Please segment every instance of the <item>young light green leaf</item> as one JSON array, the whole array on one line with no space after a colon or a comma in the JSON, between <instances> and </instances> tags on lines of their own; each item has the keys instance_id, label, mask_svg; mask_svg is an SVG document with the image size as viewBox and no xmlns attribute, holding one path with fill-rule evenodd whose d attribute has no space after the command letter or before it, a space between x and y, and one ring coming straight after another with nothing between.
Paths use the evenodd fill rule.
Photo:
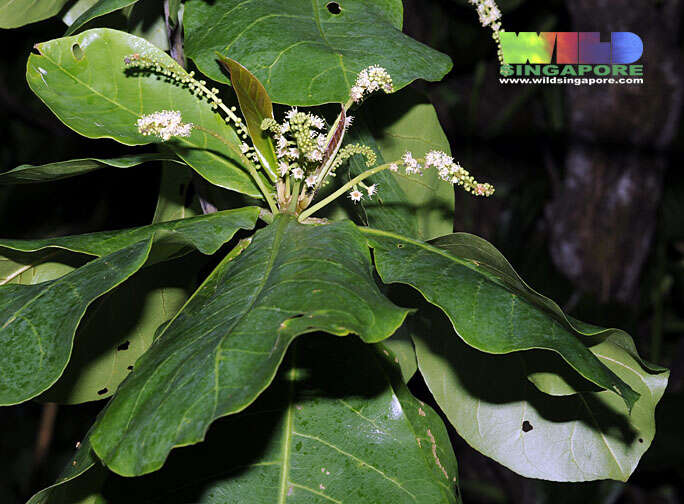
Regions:
<instances>
[{"instance_id":1,"label":"young light green leaf","mask_svg":"<svg viewBox=\"0 0 684 504\"><path fill-rule=\"evenodd\" d=\"M98 456L114 471L123 475L140 475L159 469L173 447L201 442L209 425L217 418L243 410L270 384L289 344L299 335L321 330L340 336L355 333L368 343L387 339L402 323L408 312L394 305L380 293L373 279L369 253L364 238L349 221L317 227L298 224L292 217L279 215L272 224L256 233L252 242L239 256L226 258L207 279L137 363L133 373L124 381L94 428L91 442Z\"/></svg>"},{"instance_id":2,"label":"young light green leaf","mask_svg":"<svg viewBox=\"0 0 684 504\"><path fill-rule=\"evenodd\" d=\"M540 350L502 355L484 354L464 344L453 331L451 324L438 314L429 321L422 316L423 330L413 332L420 370L437 402L459 433L472 447L523 476L556 481L587 481L607 478L626 481L651 443L655 433L654 410L666 387L668 373L652 374L620 346L608 340L590 347L592 354L640 395L630 412L625 403L618 396L607 390L586 391L582 383L578 390L573 389L575 375L561 358ZM555 397L540 392L530 381L530 375L541 374L560 383L572 394Z\"/></svg>"},{"instance_id":3,"label":"young light green leaf","mask_svg":"<svg viewBox=\"0 0 684 504\"><path fill-rule=\"evenodd\" d=\"M418 289L428 301L442 309L449 317L458 335L471 346L484 352L500 354L532 349L544 349L556 352L582 376L600 387L612 391L621 396L628 408L632 407L640 395L635 391L589 351L578 332L548 311L545 304L537 301L526 292L511 287L494 265L472 258L455 255L452 251L436 247L391 233L361 227L375 253L375 261L378 272L385 283L405 283ZM479 239L471 244L476 246L485 240ZM461 237L467 243L468 237Z\"/></svg>"},{"instance_id":4,"label":"young light green leaf","mask_svg":"<svg viewBox=\"0 0 684 504\"><path fill-rule=\"evenodd\" d=\"M429 407L414 399L379 350L351 338L339 339L331 336L311 335L294 344L271 387L246 411L218 421L209 431L206 443L173 452L162 469L147 478L122 478L110 473L104 483L89 485L100 473L98 466L76 479L65 483L59 496L55 487L41 491L29 504L76 504L76 495L87 496L100 503L162 501L168 504L227 502L258 504L309 502L351 502L355 504L406 503L459 504L457 466L446 430L438 415Z\"/></svg>"},{"instance_id":5,"label":"young light green leaf","mask_svg":"<svg viewBox=\"0 0 684 504\"><path fill-rule=\"evenodd\" d=\"M16 0L0 0L0 29L15 28L49 18L59 13L59 12L69 0L25 0L17 2Z\"/></svg>"},{"instance_id":6,"label":"young light green leaf","mask_svg":"<svg viewBox=\"0 0 684 504\"><path fill-rule=\"evenodd\" d=\"M75 330L89 305L95 300L124 281L143 266L149 254L151 243L149 238L88 263L56 280L35 285L5 285L0 288L0 346L4 349L0 356L0 366L4 371L0 376L0 405L17 404L36 396L51 386L63 372L70 357Z\"/></svg>"},{"instance_id":7,"label":"young light green leaf","mask_svg":"<svg viewBox=\"0 0 684 504\"><path fill-rule=\"evenodd\" d=\"M273 118L273 108L271 100L266 90L258 79L242 65L232 59L219 54L216 56L229 73L232 85L237 96L242 114L245 118L248 131L254 147L264 168L275 178L278 167L274 144L271 137L261 130L262 121L267 118Z\"/></svg>"},{"instance_id":8,"label":"young light green leaf","mask_svg":"<svg viewBox=\"0 0 684 504\"><path fill-rule=\"evenodd\" d=\"M191 0L186 3L184 18L187 55L194 60L200 70L214 80L227 82L217 62L216 51L238 61L252 72L263 84L274 102L307 106L333 102L344 103L349 99L349 92L360 70L372 65L384 66L392 77L396 89L402 88L416 79L440 80L452 67L450 58L412 39L401 32L399 1L348 0L341 4L339 12L326 6L335 3L324 0L295 0L287 2L268 0L246 3L240 0L218 0L214 2Z\"/></svg>"},{"instance_id":9,"label":"young light green leaf","mask_svg":"<svg viewBox=\"0 0 684 504\"><path fill-rule=\"evenodd\" d=\"M100 0L80 15L69 27L65 34L66 37L75 33L90 21L96 18L124 8L137 2L139 0Z\"/></svg>"},{"instance_id":10,"label":"young light green leaf","mask_svg":"<svg viewBox=\"0 0 684 504\"><path fill-rule=\"evenodd\" d=\"M235 131L212 108L211 104L195 95L177 82L146 72L127 68L123 59L134 54L139 54L158 61L184 76L186 72L165 53L143 39L123 32L103 28L86 31L75 36L58 39L36 45L37 54L30 54L27 70L27 80L34 93L69 127L88 138L110 138L127 145L140 145L155 142L155 137L141 135L135 123L142 115L164 110L180 110L184 122L194 124L214 132L239 150L240 141ZM210 134L194 128L189 138L174 139L169 142L170 147L188 164L211 183L252 196L260 196L258 187L241 164L239 156L222 141Z\"/></svg>"},{"instance_id":11,"label":"young light green leaf","mask_svg":"<svg viewBox=\"0 0 684 504\"><path fill-rule=\"evenodd\" d=\"M146 162L157 161L174 161L181 163L174 154L165 155L154 153L125 156L118 158L106 159L88 158L57 162L41 165L22 165L0 174L0 185L37 183L64 179L109 167L120 168L130 168Z\"/></svg>"}]
</instances>

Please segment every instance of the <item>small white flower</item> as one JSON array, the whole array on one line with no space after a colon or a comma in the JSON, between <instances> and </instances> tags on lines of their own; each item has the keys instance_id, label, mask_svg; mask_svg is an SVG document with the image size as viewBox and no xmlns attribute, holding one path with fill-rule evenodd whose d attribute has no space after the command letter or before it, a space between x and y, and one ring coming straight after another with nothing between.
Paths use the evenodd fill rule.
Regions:
<instances>
[{"instance_id":1,"label":"small white flower","mask_svg":"<svg viewBox=\"0 0 684 504\"><path fill-rule=\"evenodd\" d=\"M316 182L316 176L312 174L313 175L309 175L305 180L307 187L312 188L315 186Z\"/></svg>"},{"instance_id":2,"label":"small white flower","mask_svg":"<svg viewBox=\"0 0 684 504\"><path fill-rule=\"evenodd\" d=\"M324 135L319 135L316 140L317 146L321 151L324 151L326 146L326 136Z\"/></svg>"},{"instance_id":3,"label":"small white flower","mask_svg":"<svg viewBox=\"0 0 684 504\"><path fill-rule=\"evenodd\" d=\"M345 131L353 124L354 116L346 116L345 119L344 127Z\"/></svg>"},{"instance_id":4,"label":"small white flower","mask_svg":"<svg viewBox=\"0 0 684 504\"><path fill-rule=\"evenodd\" d=\"M240 146L241 151L243 154L247 153L250 149L249 145L243 142Z\"/></svg>"},{"instance_id":5,"label":"small white flower","mask_svg":"<svg viewBox=\"0 0 684 504\"><path fill-rule=\"evenodd\" d=\"M325 123L323 119L320 117L309 113L309 117L311 121L312 126L317 129L322 129L325 127Z\"/></svg>"},{"instance_id":6,"label":"small white flower","mask_svg":"<svg viewBox=\"0 0 684 504\"><path fill-rule=\"evenodd\" d=\"M351 99L355 102L359 102L362 99L364 90L361 87L357 86L353 86L350 91L350 95Z\"/></svg>"},{"instance_id":7,"label":"small white flower","mask_svg":"<svg viewBox=\"0 0 684 504\"><path fill-rule=\"evenodd\" d=\"M281 126L281 130L280 128L281 133L286 133L290 131L290 123L286 121Z\"/></svg>"},{"instance_id":8,"label":"small white flower","mask_svg":"<svg viewBox=\"0 0 684 504\"><path fill-rule=\"evenodd\" d=\"M377 194L377 184L372 184L366 188L369 198L373 198L371 197L375 194Z\"/></svg>"},{"instance_id":9,"label":"small white flower","mask_svg":"<svg viewBox=\"0 0 684 504\"><path fill-rule=\"evenodd\" d=\"M363 197L363 193L356 189L352 191L351 191L348 196L353 202L360 202Z\"/></svg>"},{"instance_id":10,"label":"small white flower","mask_svg":"<svg viewBox=\"0 0 684 504\"><path fill-rule=\"evenodd\" d=\"M397 172L398 170L398 165L395 163L391 163L389 167L389 170L393 172Z\"/></svg>"},{"instance_id":11,"label":"small white flower","mask_svg":"<svg viewBox=\"0 0 684 504\"><path fill-rule=\"evenodd\" d=\"M304 172L302 168L298 167L297 167L293 169L292 170L292 175L296 180L300 180L304 178Z\"/></svg>"},{"instance_id":12,"label":"small white flower","mask_svg":"<svg viewBox=\"0 0 684 504\"><path fill-rule=\"evenodd\" d=\"M292 107L285 115L285 116L288 120L288 121L292 119L293 118L296 113L297 115L298 110L296 107Z\"/></svg>"},{"instance_id":13,"label":"small white flower","mask_svg":"<svg viewBox=\"0 0 684 504\"><path fill-rule=\"evenodd\" d=\"M280 161L279 163L279 167L280 177L284 177L289 173L290 167L288 163L284 161Z\"/></svg>"},{"instance_id":14,"label":"small white flower","mask_svg":"<svg viewBox=\"0 0 684 504\"><path fill-rule=\"evenodd\" d=\"M321 161L323 157L322 153L319 149L315 149L308 154L307 155L307 159L311 161Z\"/></svg>"},{"instance_id":15,"label":"small white flower","mask_svg":"<svg viewBox=\"0 0 684 504\"><path fill-rule=\"evenodd\" d=\"M277 147L279 150L283 150L287 149L288 145L288 140L282 135L278 137L277 142Z\"/></svg>"},{"instance_id":16,"label":"small white flower","mask_svg":"<svg viewBox=\"0 0 684 504\"><path fill-rule=\"evenodd\" d=\"M299 150L295 148L291 148L286 151L286 156L293 159L297 159L299 156Z\"/></svg>"}]
</instances>

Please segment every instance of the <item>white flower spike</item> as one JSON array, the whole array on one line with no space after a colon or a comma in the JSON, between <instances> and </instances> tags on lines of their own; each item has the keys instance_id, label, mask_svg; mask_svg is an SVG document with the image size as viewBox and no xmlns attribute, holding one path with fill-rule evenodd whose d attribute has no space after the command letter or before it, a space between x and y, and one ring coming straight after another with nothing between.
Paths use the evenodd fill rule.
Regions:
<instances>
[{"instance_id":1,"label":"white flower spike","mask_svg":"<svg viewBox=\"0 0 684 504\"><path fill-rule=\"evenodd\" d=\"M180 111L173 111L166 110L145 115L138 119L136 124L140 133L146 136L156 136L160 138L164 141L168 141L172 136L181 137L189 137L193 128L193 124L189 123L183 123Z\"/></svg>"}]
</instances>

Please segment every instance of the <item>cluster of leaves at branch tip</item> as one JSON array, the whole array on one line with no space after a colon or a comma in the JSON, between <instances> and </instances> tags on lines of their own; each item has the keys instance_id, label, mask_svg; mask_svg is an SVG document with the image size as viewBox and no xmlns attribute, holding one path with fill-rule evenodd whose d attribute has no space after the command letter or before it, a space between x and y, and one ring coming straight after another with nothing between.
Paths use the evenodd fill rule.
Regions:
<instances>
[{"instance_id":1,"label":"cluster of leaves at branch tip","mask_svg":"<svg viewBox=\"0 0 684 504\"><path fill-rule=\"evenodd\" d=\"M303 220L345 194L356 204L366 197L372 199L379 191L378 184L364 184L365 179L383 170L398 172L401 165L406 175L422 175L424 169L435 168L443 181L456 185L477 196L491 196L495 190L490 184L477 182L464 168L446 153L434 150L427 153L424 159L416 160L408 150L401 159L376 167L377 157L371 146L352 143L341 148L345 133L353 124L353 117L347 114L350 108L361 103L365 97L376 92L392 93L394 89L391 76L384 68L375 65L362 70L350 90L349 99L329 130L325 120L317 115L291 108L280 123L270 116L261 121L261 130L272 138L276 147L277 173L274 192L272 187L261 185L262 191L273 212L289 212L299 216ZM235 107L229 108L225 106L216 88L208 89L205 81L195 79L193 73L185 74L173 66L139 54L132 54L123 59L128 68L154 72L177 81L194 93L210 101L213 109L222 109L226 122L233 123L242 139L239 154L259 184L259 172L268 174L267 168L261 161L254 145L250 145L250 132L243 120L235 115ZM155 135L165 142L174 137L189 137L194 128L219 138L218 133L182 121L182 112L164 110L141 116L137 123L138 131L144 135ZM338 190L309 208L319 190L328 184L340 167L356 154L364 157L367 170L345 184Z\"/></svg>"}]
</instances>

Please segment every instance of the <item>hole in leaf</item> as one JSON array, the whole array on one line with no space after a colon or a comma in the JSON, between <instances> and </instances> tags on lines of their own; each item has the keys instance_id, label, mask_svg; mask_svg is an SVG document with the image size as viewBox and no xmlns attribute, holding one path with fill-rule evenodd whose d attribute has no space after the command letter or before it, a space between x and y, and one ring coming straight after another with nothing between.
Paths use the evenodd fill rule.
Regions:
<instances>
[{"instance_id":1,"label":"hole in leaf","mask_svg":"<svg viewBox=\"0 0 684 504\"><path fill-rule=\"evenodd\" d=\"M118 346L117 349L119 351L123 351L128 349L130 345L130 343L131 342L127 341Z\"/></svg>"},{"instance_id":2,"label":"hole in leaf","mask_svg":"<svg viewBox=\"0 0 684 504\"><path fill-rule=\"evenodd\" d=\"M525 420L522 425L522 428L523 432L529 432L529 431L533 430L533 426L531 425L529 421Z\"/></svg>"},{"instance_id":3,"label":"hole in leaf","mask_svg":"<svg viewBox=\"0 0 684 504\"><path fill-rule=\"evenodd\" d=\"M133 366L131 365L126 368L129 370L133 370Z\"/></svg>"},{"instance_id":4,"label":"hole in leaf","mask_svg":"<svg viewBox=\"0 0 684 504\"><path fill-rule=\"evenodd\" d=\"M643 438L639 438L638 441L639 443L643 443L644 442Z\"/></svg>"},{"instance_id":5,"label":"hole in leaf","mask_svg":"<svg viewBox=\"0 0 684 504\"><path fill-rule=\"evenodd\" d=\"M85 55L79 44L76 43L72 45L71 50L71 51L73 55L76 60L82 60Z\"/></svg>"},{"instance_id":6,"label":"hole in leaf","mask_svg":"<svg viewBox=\"0 0 684 504\"><path fill-rule=\"evenodd\" d=\"M404 248L404 244L400 243L398 243L397 246L397 248Z\"/></svg>"},{"instance_id":7,"label":"hole in leaf","mask_svg":"<svg viewBox=\"0 0 684 504\"><path fill-rule=\"evenodd\" d=\"M102 389L97 392L98 395L103 395L107 393L108 391L107 387Z\"/></svg>"},{"instance_id":8,"label":"hole in leaf","mask_svg":"<svg viewBox=\"0 0 684 504\"><path fill-rule=\"evenodd\" d=\"M326 7L331 14L336 15L340 14L341 12L341 8L338 2L329 2L326 6Z\"/></svg>"}]
</instances>

